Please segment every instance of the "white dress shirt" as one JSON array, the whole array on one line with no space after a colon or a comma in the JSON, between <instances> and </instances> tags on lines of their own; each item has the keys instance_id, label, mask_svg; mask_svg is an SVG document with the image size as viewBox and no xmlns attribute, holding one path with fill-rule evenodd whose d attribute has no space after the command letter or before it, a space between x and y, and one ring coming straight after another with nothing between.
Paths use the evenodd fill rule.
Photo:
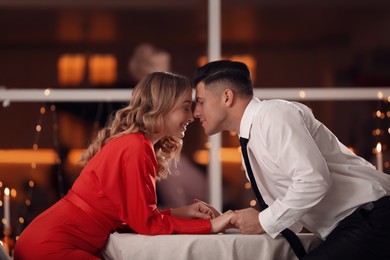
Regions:
<instances>
[{"instance_id":1,"label":"white dress shirt","mask_svg":"<svg viewBox=\"0 0 390 260\"><path fill-rule=\"evenodd\" d=\"M338 223L360 206L390 194L390 175L377 171L373 165L350 151L347 147L343 145L331 131L314 117L310 109L303 104L281 100L269 100L261 101L254 97L246 109L240 123L240 137L249 138L248 153L256 182L265 201L270 206L259 214L259 220L264 230L273 238L287 227L297 232L304 226L323 240L333 230Z\"/></svg>"}]
</instances>

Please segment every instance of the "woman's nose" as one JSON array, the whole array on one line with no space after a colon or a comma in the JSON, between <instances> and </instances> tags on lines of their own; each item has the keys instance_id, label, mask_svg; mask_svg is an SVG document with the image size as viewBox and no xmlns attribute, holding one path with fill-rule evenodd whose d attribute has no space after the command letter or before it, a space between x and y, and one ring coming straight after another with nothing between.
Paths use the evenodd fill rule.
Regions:
<instances>
[{"instance_id":1,"label":"woman's nose","mask_svg":"<svg viewBox=\"0 0 390 260\"><path fill-rule=\"evenodd\" d=\"M191 113L188 119L190 120L188 120L191 124L194 120L194 117L193 113Z\"/></svg>"}]
</instances>

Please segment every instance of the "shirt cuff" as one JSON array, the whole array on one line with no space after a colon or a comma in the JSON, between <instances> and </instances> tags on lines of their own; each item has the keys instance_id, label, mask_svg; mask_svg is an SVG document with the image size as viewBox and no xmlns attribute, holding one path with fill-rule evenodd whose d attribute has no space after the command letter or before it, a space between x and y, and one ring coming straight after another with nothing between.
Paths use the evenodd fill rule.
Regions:
<instances>
[{"instance_id":1,"label":"shirt cuff","mask_svg":"<svg viewBox=\"0 0 390 260\"><path fill-rule=\"evenodd\" d=\"M258 218L261 225L265 232L273 238L274 238L283 231L286 227L286 226L281 223L281 221L276 221L274 217L273 218L271 210L272 209L268 208L259 213L259 214ZM291 225L287 225L287 228L289 226ZM292 224L294 223L289 223Z\"/></svg>"}]
</instances>

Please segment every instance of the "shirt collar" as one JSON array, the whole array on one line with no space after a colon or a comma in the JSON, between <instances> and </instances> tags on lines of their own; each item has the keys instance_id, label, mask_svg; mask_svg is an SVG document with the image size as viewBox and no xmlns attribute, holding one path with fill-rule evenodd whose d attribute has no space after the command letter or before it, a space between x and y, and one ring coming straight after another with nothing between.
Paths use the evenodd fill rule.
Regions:
<instances>
[{"instance_id":1,"label":"shirt collar","mask_svg":"<svg viewBox=\"0 0 390 260\"><path fill-rule=\"evenodd\" d=\"M253 97L253 98L250 102L245 109L245 110L241 119L240 125L239 134L240 137L249 139L250 135L250 132L252 124L253 117L255 114L255 109L257 105L261 102L257 97Z\"/></svg>"}]
</instances>

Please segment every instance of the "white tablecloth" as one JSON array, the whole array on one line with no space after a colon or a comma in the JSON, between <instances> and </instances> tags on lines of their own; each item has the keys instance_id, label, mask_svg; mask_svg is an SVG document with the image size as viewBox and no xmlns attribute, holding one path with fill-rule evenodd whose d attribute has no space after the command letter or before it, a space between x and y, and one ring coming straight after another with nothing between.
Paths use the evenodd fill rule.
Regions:
<instances>
[{"instance_id":1,"label":"white tablecloth","mask_svg":"<svg viewBox=\"0 0 390 260\"><path fill-rule=\"evenodd\" d=\"M108 242L103 254L105 259L110 260L128 260L132 259L151 260L199 260L208 259L217 260L221 259L226 260L237 260L253 259L260 260L293 260L297 259L285 238L279 236L274 240L266 234L260 235L244 235L234 232L226 234L198 235L165 235L149 236L136 234L122 233L115 233L111 234ZM306 250L311 250L321 243L320 239L311 234L298 234Z\"/></svg>"}]
</instances>

